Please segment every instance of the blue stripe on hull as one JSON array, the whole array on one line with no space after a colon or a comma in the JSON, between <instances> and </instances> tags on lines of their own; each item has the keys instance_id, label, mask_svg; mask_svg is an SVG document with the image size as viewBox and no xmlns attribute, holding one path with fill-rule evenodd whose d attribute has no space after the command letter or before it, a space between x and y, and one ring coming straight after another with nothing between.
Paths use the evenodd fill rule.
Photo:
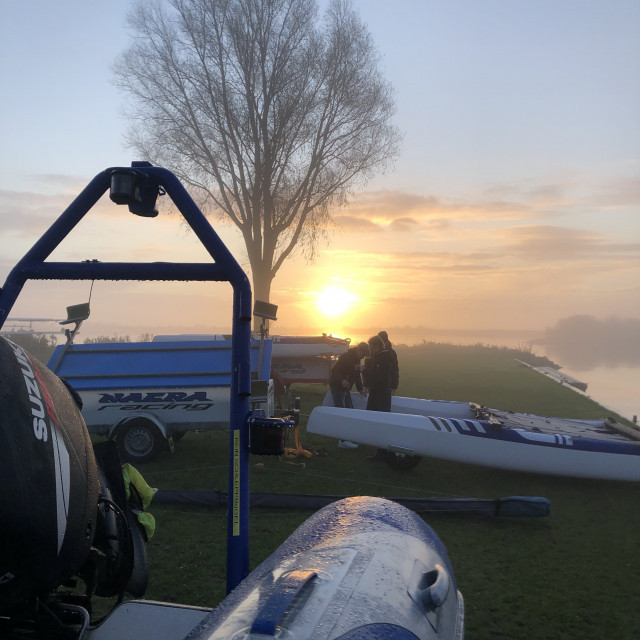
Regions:
<instances>
[{"instance_id":1,"label":"blue stripe on hull","mask_svg":"<svg viewBox=\"0 0 640 640\"><path fill-rule=\"evenodd\" d=\"M463 420L429 417L430 422L439 430L452 432L452 427L461 435L508 442L547 447L593 452L640 456L640 444L605 441L577 436L569 436L557 434L546 434L520 429L499 426L486 421Z\"/></svg>"}]
</instances>

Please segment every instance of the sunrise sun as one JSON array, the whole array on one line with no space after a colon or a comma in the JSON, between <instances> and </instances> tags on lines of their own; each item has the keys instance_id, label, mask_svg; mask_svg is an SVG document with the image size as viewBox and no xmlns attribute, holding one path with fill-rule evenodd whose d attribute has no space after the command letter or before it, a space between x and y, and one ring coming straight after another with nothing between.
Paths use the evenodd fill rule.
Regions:
<instances>
[{"instance_id":1,"label":"sunrise sun","mask_svg":"<svg viewBox=\"0 0 640 640\"><path fill-rule=\"evenodd\" d=\"M319 310L322 314L331 317L336 317L342 315L348 311L356 299L356 296L338 287L330 287L325 289L317 294L316 303Z\"/></svg>"}]
</instances>

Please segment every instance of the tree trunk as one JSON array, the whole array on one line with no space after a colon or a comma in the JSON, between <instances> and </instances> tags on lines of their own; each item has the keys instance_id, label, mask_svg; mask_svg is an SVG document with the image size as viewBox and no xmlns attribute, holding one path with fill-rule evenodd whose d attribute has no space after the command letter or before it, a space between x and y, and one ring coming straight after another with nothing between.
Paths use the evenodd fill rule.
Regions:
<instances>
[{"instance_id":1,"label":"tree trunk","mask_svg":"<svg viewBox=\"0 0 640 640\"><path fill-rule=\"evenodd\" d=\"M252 267L253 291L253 297L254 301L259 300L265 302L271 302L270 297L270 293L272 281L272 277L269 269L264 266ZM254 331L259 332L262 321L262 318L254 317ZM269 320L265 320L265 325L268 329L269 324Z\"/></svg>"}]
</instances>

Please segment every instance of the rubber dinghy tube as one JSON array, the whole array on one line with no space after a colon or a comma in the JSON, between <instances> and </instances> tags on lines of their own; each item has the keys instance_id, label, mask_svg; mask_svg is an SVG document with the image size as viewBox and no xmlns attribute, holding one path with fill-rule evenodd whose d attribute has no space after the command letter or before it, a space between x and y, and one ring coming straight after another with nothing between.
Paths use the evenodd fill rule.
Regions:
<instances>
[{"instance_id":1,"label":"rubber dinghy tube","mask_svg":"<svg viewBox=\"0 0 640 640\"><path fill-rule=\"evenodd\" d=\"M452 565L442 542L434 531L416 514L392 501L371 497L352 497L332 503L311 516L280 547L249 574L189 635L190 640L247 640L261 638L356 640L460 640L464 634L464 600L457 588Z\"/></svg>"}]
</instances>

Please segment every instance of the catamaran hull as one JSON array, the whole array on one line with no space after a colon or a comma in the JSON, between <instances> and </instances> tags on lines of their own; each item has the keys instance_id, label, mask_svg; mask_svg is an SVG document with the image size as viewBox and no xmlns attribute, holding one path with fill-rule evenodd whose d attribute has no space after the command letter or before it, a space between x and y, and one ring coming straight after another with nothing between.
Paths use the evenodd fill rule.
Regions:
<instances>
[{"instance_id":1,"label":"catamaran hull","mask_svg":"<svg viewBox=\"0 0 640 640\"><path fill-rule=\"evenodd\" d=\"M507 427L487 421L461 417L428 416L397 412L389 413L321 406L313 409L306 428L310 432L369 445L407 455L427 456L453 461L511 470L564 476L611 480L640 481L640 443L599 439L579 435L582 430L595 429L596 422L563 421L564 433L543 433L522 428ZM398 399L393 408L412 408L412 399ZM442 403L450 406L451 412L463 412L465 403ZM568 435L566 425L575 424L575 435ZM554 420L538 416L530 416L542 420ZM412 410L420 407L419 400Z\"/></svg>"}]
</instances>

